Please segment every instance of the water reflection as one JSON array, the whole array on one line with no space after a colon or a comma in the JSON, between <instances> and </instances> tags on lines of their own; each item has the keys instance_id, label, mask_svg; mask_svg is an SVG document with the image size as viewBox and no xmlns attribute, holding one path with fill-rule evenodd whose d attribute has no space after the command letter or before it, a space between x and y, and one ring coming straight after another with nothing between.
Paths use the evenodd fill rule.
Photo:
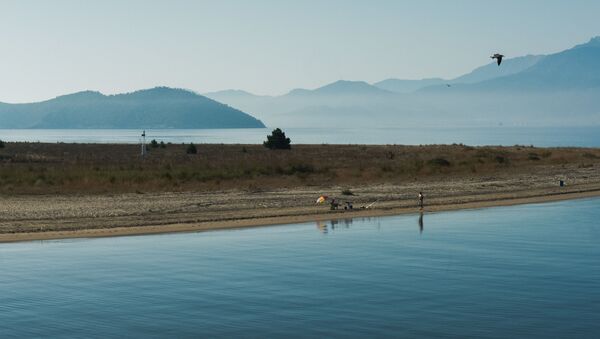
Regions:
<instances>
[{"instance_id":1,"label":"water reflection","mask_svg":"<svg viewBox=\"0 0 600 339\"><path fill-rule=\"evenodd\" d=\"M329 233L328 232L328 227L327 223L321 221L317 221L316 224L317 229L322 233L325 234Z\"/></svg>"},{"instance_id":2,"label":"water reflection","mask_svg":"<svg viewBox=\"0 0 600 339\"><path fill-rule=\"evenodd\" d=\"M337 229L342 228L349 229L351 224L353 223L354 219L350 218L345 218L347 219L339 219L331 220L326 222L322 221L318 221L316 222L316 226L319 231L324 234L328 234L329 230L333 231Z\"/></svg>"},{"instance_id":3,"label":"water reflection","mask_svg":"<svg viewBox=\"0 0 600 339\"><path fill-rule=\"evenodd\" d=\"M327 221L316 221L316 227L319 232L323 234L327 234L336 230L343 229L349 229L350 227L355 221L361 223L375 221L377 221L376 226L378 231L381 227L381 218L364 217L362 218L355 218L335 219ZM422 234L424 229L424 212L420 212L418 219L419 233Z\"/></svg>"},{"instance_id":4,"label":"water reflection","mask_svg":"<svg viewBox=\"0 0 600 339\"><path fill-rule=\"evenodd\" d=\"M597 318L600 295L597 286L600 279L598 235L600 212L598 198L565 202L437 213L428 212L428 236L418 236L414 227L421 217L420 213L367 219L339 220L333 231L330 220L319 222L318 232L327 227L329 235L314 232L315 223L210 232L54 241L0 245L0 337L47 337L63 333L73 337L117 337L129 332L132 337L242 337L250 334L263 338L302 335L308 337L399 337L398 333L413 337L597 337L600 331Z\"/></svg>"},{"instance_id":5,"label":"water reflection","mask_svg":"<svg viewBox=\"0 0 600 339\"><path fill-rule=\"evenodd\" d=\"M331 220L331 229L334 230L340 223L343 224L344 228L349 228L352 223L353 223L353 219L351 218L345 218L347 219L343 219Z\"/></svg>"},{"instance_id":6,"label":"water reflection","mask_svg":"<svg viewBox=\"0 0 600 339\"><path fill-rule=\"evenodd\" d=\"M351 225L355 222L365 222L378 221L376 226L378 230L381 228L381 218L363 217L361 218L353 218L337 219L326 221L316 221L316 227L322 234L327 234L331 231L342 229L349 229Z\"/></svg>"}]
</instances>

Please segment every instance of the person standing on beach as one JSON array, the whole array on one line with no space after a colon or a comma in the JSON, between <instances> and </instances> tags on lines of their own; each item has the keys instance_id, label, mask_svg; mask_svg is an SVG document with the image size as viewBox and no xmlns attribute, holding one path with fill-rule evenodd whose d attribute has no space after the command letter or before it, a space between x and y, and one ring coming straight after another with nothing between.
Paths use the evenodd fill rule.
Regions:
<instances>
[{"instance_id":1,"label":"person standing on beach","mask_svg":"<svg viewBox=\"0 0 600 339\"><path fill-rule=\"evenodd\" d=\"M422 210L424 206L424 196L422 192L419 192L418 196L419 202L419 206Z\"/></svg>"}]
</instances>

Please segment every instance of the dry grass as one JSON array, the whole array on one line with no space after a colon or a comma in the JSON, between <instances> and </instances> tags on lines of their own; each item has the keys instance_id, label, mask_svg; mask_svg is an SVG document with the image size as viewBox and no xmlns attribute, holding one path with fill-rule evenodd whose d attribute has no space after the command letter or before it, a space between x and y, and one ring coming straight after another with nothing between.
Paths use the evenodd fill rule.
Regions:
<instances>
[{"instance_id":1,"label":"dry grass","mask_svg":"<svg viewBox=\"0 0 600 339\"><path fill-rule=\"evenodd\" d=\"M0 148L0 192L16 194L27 193L71 193L142 192L239 189L254 191L277 188L319 185L340 185L345 187L381 183L400 183L408 181L424 181L442 177L480 177L501 173L534 173L539 166L562 166L566 164L576 164L581 167L593 167L600 165L600 150L577 148L538 148L521 146L505 147L472 147L461 145L398 146L394 145L294 145L291 151L276 151L266 149L260 145L223 145L215 144L197 145L198 154L186 154L187 145L168 145L164 148L150 148L147 158L140 158L138 145L96 144L6 143L4 148Z\"/></svg>"}]
</instances>

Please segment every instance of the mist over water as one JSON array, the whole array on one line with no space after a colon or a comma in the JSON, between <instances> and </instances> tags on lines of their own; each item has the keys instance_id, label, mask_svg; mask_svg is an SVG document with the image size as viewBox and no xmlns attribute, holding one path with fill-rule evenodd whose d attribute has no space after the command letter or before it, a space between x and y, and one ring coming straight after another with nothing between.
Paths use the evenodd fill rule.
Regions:
<instances>
[{"instance_id":1,"label":"mist over water","mask_svg":"<svg viewBox=\"0 0 600 339\"><path fill-rule=\"evenodd\" d=\"M416 215L344 220L238 230L128 237L28 242L0 245L0 332L3 337L55 336L60 337L120 336L169 337L202 336L233 337L319 336L352 337L376 336L399 337L595 337L600 330L600 294L596 283L600 280L600 235L598 198L564 202Z\"/></svg>"}]
</instances>

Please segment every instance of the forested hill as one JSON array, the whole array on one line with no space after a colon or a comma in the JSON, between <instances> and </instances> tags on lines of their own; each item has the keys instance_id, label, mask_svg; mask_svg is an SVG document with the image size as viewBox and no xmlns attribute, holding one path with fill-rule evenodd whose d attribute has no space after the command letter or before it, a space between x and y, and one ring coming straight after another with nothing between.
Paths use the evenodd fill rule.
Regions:
<instances>
[{"instance_id":1,"label":"forested hill","mask_svg":"<svg viewBox=\"0 0 600 339\"><path fill-rule=\"evenodd\" d=\"M190 91L165 87L158 87L124 94L107 95L97 92L87 91L61 96L47 101L23 104L14 104L0 103L0 128L58 128L62 129L77 128L191 128L203 129L224 128L260 128L265 127L261 121L239 110Z\"/></svg>"}]
</instances>

